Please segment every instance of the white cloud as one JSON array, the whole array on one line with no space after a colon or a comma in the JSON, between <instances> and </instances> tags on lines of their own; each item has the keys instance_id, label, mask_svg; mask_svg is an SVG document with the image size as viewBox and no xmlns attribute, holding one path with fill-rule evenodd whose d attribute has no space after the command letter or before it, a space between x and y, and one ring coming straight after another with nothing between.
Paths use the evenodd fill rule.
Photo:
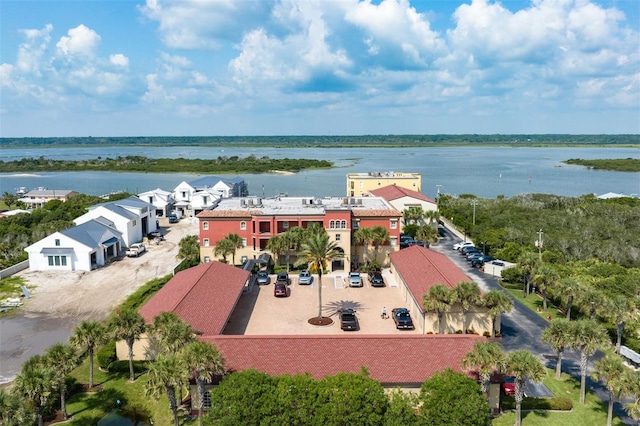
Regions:
<instances>
[{"instance_id":1,"label":"white cloud","mask_svg":"<svg viewBox=\"0 0 640 426\"><path fill-rule=\"evenodd\" d=\"M74 28L70 29L67 36L62 36L56 45L58 52L61 56L78 56L86 58L94 57L101 40L101 37L93 30L82 24Z\"/></svg>"},{"instance_id":2,"label":"white cloud","mask_svg":"<svg viewBox=\"0 0 640 426\"><path fill-rule=\"evenodd\" d=\"M39 74L42 65L41 60L51 39L51 33L53 29L53 24L48 24L40 30L34 29L27 29L19 31L24 35L26 40L20 44L17 54L16 66L21 72Z\"/></svg>"},{"instance_id":3,"label":"white cloud","mask_svg":"<svg viewBox=\"0 0 640 426\"><path fill-rule=\"evenodd\" d=\"M113 65L121 67L127 67L129 64L129 60L125 55L121 54L113 54L109 56L109 60Z\"/></svg>"}]
</instances>

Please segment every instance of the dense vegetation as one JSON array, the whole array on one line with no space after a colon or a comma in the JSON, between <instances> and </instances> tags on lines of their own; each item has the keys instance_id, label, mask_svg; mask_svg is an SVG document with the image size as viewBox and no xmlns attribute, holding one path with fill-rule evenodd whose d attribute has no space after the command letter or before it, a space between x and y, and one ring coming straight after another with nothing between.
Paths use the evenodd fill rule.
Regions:
<instances>
[{"instance_id":1,"label":"dense vegetation","mask_svg":"<svg viewBox=\"0 0 640 426\"><path fill-rule=\"evenodd\" d=\"M625 159L594 159L590 160L582 159L570 159L563 162L570 164L587 166L588 168L628 172L640 172L640 159L627 158Z\"/></svg>"},{"instance_id":2,"label":"dense vegetation","mask_svg":"<svg viewBox=\"0 0 640 426\"><path fill-rule=\"evenodd\" d=\"M179 172L202 173L262 173L274 171L284 171L295 172L305 169L329 168L333 165L331 161L308 159L272 159L266 156L262 157L252 155L244 158L236 156L213 159L152 159L142 156L130 156L104 159L100 157L95 159L74 161L47 159L43 156L37 158L24 158L20 160L8 162L0 161L0 172L34 171L95 171L169 173Z\"/></svg>"},{"instance_id":3,"label":"dense vegetation","mask_svg":"<svg viewBox=\"0 0 640 426\"><path fill-rule=\"evenodd\" d=\"M601 135L533 134L505 135L500 134L486 135L471 134L463 135L370 135L348 136L227 136L173 137L62 137L40 138L0 138L0 145L6 147L30 147L34 146L47 147L141 145L156 146L211 146L258 147L262 146L291 148L298 147L332 148L337 147L406 147L456 145L478 145L483 144L521 146L542 146L585 145L589 146L608 145L633 145L640 144L640 135Z\"/></svg>"},{"instance_id":4,"label":"dense vegetation","mask_svg":"<svg viewBox=\"0 0 640 426\"><path fill-rule=\"evenodd\" d=\"M509 198L479 199L472 195L463 195L459 197L441 196L439 200L439 209L443 216L451 220L477 244L485 247L488 253L514 263L524 251L538 251L534 245L541 229L545 256L554 256L566 261L582 260L596 258L607 262L611 261L626 267L640 267L640 199L625 197L599 201L594 195L587 195L577 198L546 194L525 194ZM475 216L472 200L475 204Z\"/></svg>"},{"instance_id":5,"label":"dense vegetation","mask_svg":"<svg viewBox=\"0 0 640 426\"><path fill-rule=\"evenodd\" d=\"M132 194L122 193L113 196L107 200L99 197L80 194L71 198L65 202L58 200L52 200L46 203L43 208L34 209L29 213L22 213L0 218L0 270L29 258L23 249L51 234L74 226L73 220L86 212L87 207L103 202L126 198ZM9 208L14 207L20 207L20 202L15 202L16 198L13 194L5 193L2 198Z\"/></svg>"}]
</instances>

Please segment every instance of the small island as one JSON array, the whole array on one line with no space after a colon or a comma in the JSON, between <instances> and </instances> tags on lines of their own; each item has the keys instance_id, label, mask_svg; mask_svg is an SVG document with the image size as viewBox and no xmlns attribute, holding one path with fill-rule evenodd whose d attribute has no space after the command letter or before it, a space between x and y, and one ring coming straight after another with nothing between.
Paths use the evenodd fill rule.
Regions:
<instances>
[{"instance_id":1,"label":"small island","mask_svg":"<svg viewBox=\"0 0 640 426\"><path fill-rule=\"evenodd\" d=\"M130 156L111 158L104 158L99 157L95 159L74 161L66 160L55 160L47 159L43 156L36 158L24 158L20 160L7 162L0 161L0 172L11 172L66 171L95 171L118 172L161 173L227 174L236 173L293 173L307 169L328 169L333 167L333 163L327 160L305 159L273 159L266 156L261 157L253 155L242 158L237 156L225 157L219 157L215 159L187 159L183 158L169 159L165 158L155 159L139 156Z\"/></svg>"},{"instance_id":2,"label":"small island","mask_svg":"<svg viewBox=\"0 0 640 426\"><path fill-rule=\"evenodd\" d=\"M640 159L628 158L624 159L595 159L591 160L583 159L570 159L563 162L569 164L580 165L595 169L614 171L633 172L640 172Z\"/></svg>"}]
</instances>

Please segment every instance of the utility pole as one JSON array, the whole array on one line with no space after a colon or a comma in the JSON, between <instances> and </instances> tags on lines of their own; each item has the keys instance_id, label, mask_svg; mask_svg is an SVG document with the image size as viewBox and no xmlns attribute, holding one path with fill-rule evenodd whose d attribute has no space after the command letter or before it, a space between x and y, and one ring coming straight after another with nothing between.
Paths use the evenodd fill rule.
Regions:
<instances>
[{"instance_id":1,"label":"utility pole","mask_svg":"<svg viewBox=\"0 0 640 426\"><path fill-rule=\"evenodd\" d=\"M471 204L473 208L473 216L472 225L475 226L475 216L476 210L477 200L473 199L475 200L472 200Z\"/></svg>"},{"instance_id":2,"label":"utility pole","mask_svg":"<svg viewBox=\"0 0 640 426\"><path fill-rule=\"evenodd\" d=\"M539 252L539 260L542 261L541 252L543 245L543 232L541 228L537 233L538 235L538 240L536 240L535 245L538 248Z\"/></svg>"},{"instance_id":3,"label":"utility pole","mask_svg":"<svg viewBox=\"0 0 640 426\"><path fill-rule=\"evenodd\" d=\"M442 185L438 184L436 184L437 192L436 201L440 200L439 199L440 193L440 189Z\"/></svg>"}]
</instances>

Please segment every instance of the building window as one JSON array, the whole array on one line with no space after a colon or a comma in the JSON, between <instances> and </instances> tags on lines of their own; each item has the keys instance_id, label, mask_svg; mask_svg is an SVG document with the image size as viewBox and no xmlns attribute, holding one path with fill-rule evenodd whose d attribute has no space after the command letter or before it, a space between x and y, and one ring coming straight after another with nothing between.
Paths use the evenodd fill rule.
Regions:
<instances>
[{"instance_id":1,"label":"building window","mask_svg":"<svg viewBox=\"0 0 640 426\"><path fill-rule=\"evenodd\" d=\"M48 256L48 265L51 266L67 266L67 263L66 256Z\"/></svg>"},{"instance_id":2,"label":"building window","mask_svg":"<svg viewBox=\"0 0 640 426\"><path fill-rule=\"evenodd\" d=\"M331 220L329 224L329 228L331 229L335 229L335 221L333 220Z\"/></svg>"},{"instance_id":3,"label":"building window","mask_svg":"<svg viewBox=\"0 0 640 426\"><path fill-rule=\"evenodd\" d=\"M209 229L209 225L207 221L206 221L202 223L202 228L203 230L207 230Z\"/></svg>"},{"instance_id":4,"label":"building window","mask_svg":"<svg viewBox=\"0 0 640 426\"><path fill-rule=\"evenodd\" d=\"M240 229L242 230L246 230L246 222L244 221L243 220L240 224Z\"/></svg>"},{"instance_id":5,"label":"building window","mask_svg":"<svg viewBox=\"0 0 640 426\"><path fill-rule=\"evenodd\" d=\"M391 237L390 240L390 245L392 246L396 246L397 244L397 237Z\"/></svg>"},{"instance_id":6,"label":"building window","mask_svg":"<svg viewBox=\"0 0 640 426\"><path fill-rule=\"evenodd\" d=\"M343 229L347 229L347 224L346 220L342 220L341 222L341 226L339 226Z\"/></svg>"},{"instance_id":7,"label":"building window","mask_svg":"<svg viewBox=\"0 0 640 426\"><path fill-rule=\"evenodd\" d=\"M246 238L242 238L242 246L245 247L247 246L247 240Z\"/></svg>"},{"instance_id":8,"label":"building window","mask_svg":"<svg viewBox=\"0 0 640 426\"><path fill-rule=\"evenodd\" d=\"M397 229L397 220L391 220L390 223L390 229Z\"/></svg>"},{"instance_id":9,"label":"building window","mask_svg":"<svg viewBox=\"0 0 640 426\"><path fill-rule=\"evenodd\" d=\"M181 193L181 197L184 199L188 198L187 197L187 193L186 191L182 191Z\"/></svg>"},{"instance_id":10,"label":"building window","mask_svg":"<svg viewBox=\"0 0 640 426\"><path fill-rule=\"evenodd\" d=\"M211 400L210 391L205 391L203 401L203 408L210 409L211 407Z\"/></svg>"},{"instance_id":11,"label":"building window","mask_svg":"<svg viewBox=\"0 0 640 426\"><path fill-rule=\"evenodd\" d=\"M204 263L208 263L210 262L210 258L209 256L205 256L204 259Z\"/></svg>"},{"instance_id":12,"label":"building window","mask_svg":"<svg viewBox=\"0 0 640 426\"><path fill-rule=\"evenodd\" d=\"M49 266L53 266L54 265L53 256L48 256L48 264Z\"/></svg>"},{"instance_id":13,"label":"building window","mask_svg":"<svg viewBox=\"0 0 640 426\"><path fill-rule=\"evenodd\" d=\"M335 234L335 240L336 242L340 242L341 240L341 235L339 234Z\"/></svg>"},{"instance_id":14,"label":"building window","mask_svg":"<svg viewBox=\"0 0 640 426\"><path fill-rule=\"evenodd\" d=\"M207 238L206 237L203 241L204 248L205 247L209 247L209 239Z\"/></svg>"},{"instance_id":15,"label":"building window","mask_svg":"<svg viewBox=\"0 0 640 426\"><path fill-rule=\"evenodd\" d=\"M203 196L203 205L207 205L209 202L208 198L207 196Z\"/></svg>"},{"instance_id":16,"label":"building window","mask_svg":"<svg viewBox=\"0 0 640 426\"><path fill-rule=\"evenodd\" d=\"M60 246L60 239L55 239L55 246Z\"/></svg>"},{"instance_id":17,"label":"building window","mask_svg":"<svg viewBox=\"0 0 640 426\"><path fill-rule=\"evenodd\" d=\"M288 229L289 227L289 223L288 221L284 221L282 222L283 228L284 229Z\"/></svg>"},{"instance_id":18,"label":"building window","mask_svg":"<svg viewBox=\"0 0 640 426\"><path fill-rule=\"evenodd\" d=\"M137 224L137 222L134 218L133 222L133 226L136 226Z\"/></svg>"}]
</instances>

